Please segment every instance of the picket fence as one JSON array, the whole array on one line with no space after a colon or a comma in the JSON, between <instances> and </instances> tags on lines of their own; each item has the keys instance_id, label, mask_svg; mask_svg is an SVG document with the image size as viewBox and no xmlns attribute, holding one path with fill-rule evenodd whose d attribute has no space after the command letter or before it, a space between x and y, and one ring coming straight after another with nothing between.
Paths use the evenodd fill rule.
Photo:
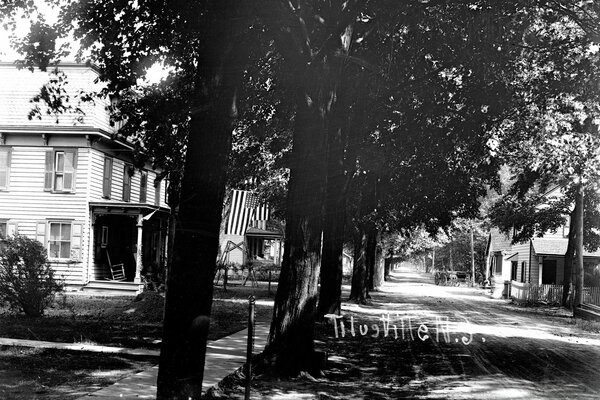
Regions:
<instances>
[{"instance_id":1,"label":"picket fence","mask_svg":"<svg viewBox=\"0 0 600 400\"><path fill-rule=\"evenodd\" d=\"M560 304L562 300L563 289L563 285L552 285L546 284L540 285L511 281L510 297L519 301L535 303L544 302L551 304ZM600 287L584 287L584 297L583 302L589 304L600 306Z\"/></svg>"}]
</instances>

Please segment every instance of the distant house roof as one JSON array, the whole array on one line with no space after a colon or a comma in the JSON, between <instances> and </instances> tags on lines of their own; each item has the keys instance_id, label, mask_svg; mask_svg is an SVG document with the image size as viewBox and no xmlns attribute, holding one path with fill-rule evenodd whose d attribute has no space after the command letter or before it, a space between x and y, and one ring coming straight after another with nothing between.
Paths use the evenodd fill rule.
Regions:
<instances>
[{"instance_id":1,"label":"distant house roof","mask_svg":"<svg viewBox=\"0 0 600 400\"><path fill-rule=\"evenodd\" d=\"M534 252L538 255L551 255L564 256L567 250L568 242L567 238L559 239L561 238L554 238L550 239L544 238L533 238L532 241ZM584 251L584 256L591 257L600 257L600 250L595 250L597 251L591 252Z\"/></svg>"},{"instance_id":2,"label":"distant house roof","mask_svg":"<svg viewBox=\"0 0 600 400\"><path fill-rule=\"evenodd\" d=\"M490 252L498 252L511 249L511 238L507 235L501 232L496 228L492 228L490 232Z\"/></svg>"}]
</instances>

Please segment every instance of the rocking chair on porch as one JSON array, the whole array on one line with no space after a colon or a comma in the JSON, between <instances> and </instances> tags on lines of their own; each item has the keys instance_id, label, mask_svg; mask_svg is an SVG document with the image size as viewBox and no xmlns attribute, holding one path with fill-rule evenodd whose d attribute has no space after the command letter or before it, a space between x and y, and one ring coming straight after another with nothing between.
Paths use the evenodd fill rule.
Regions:
<instances>
[{"instance_id":1,"label":"rocking chair on porch","mask_svg":"<svg viewBox=\"0 0 600 400\"><path fill-rule=\"evenodd\" d=\"M106 255L109 266L109 268L111 275L113 281L125 281L126 279L125 273L124 270L124 265L123 263L115 264L113 265L110 260L110 255L109 257L108 251L106 251Z\"/></svg>"}]
</instances>

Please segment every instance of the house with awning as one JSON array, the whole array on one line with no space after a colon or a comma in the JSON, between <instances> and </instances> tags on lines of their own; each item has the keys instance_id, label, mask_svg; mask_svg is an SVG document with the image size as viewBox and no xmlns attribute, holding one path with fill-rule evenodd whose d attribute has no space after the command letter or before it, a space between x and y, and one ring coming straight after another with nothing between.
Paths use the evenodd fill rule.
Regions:
<instances>
[{"instance_id":1,"label":"house with awning","mask_svg":"<svg viewBox=\"0 0 600 400\"><path fill-rule=\"evenodd\" d=\"M493 228L489 234L486 253L487 265L487 276L495 279L494 297L506 296L504 282L513 282L517 284L544 285L562 285L564 278L564 268L565 254L567 250L569 225L567 224L555 232L548 232L542 237L535 237L523 243L511 244L511 235L506 235ZM600 264L600 250L589 252L584 250L584 263L587 271Z\"/></svg>"},{"instance_id":2,"label":"house with awning","mask_svg":"<svg viewBox=\"0 0 600 400\"><path fill-rule=\"evenodd\" d=\"M106 293L134 294L143 288L143 278L162 269L165 263L169 208L165 200L167 182L162 171L147 163L142 165L134 162L133 145L118 135L118 127L110 124L107 108L111 99L97 99L93 102L78 101L78 93L96 90L98 73L91 65L61 63L59 70L46 71L19 69L12 63L0 63L0 240L10 234L25 235L38 240L45 246L51 266L66 284L67 290ZM29 115L36 104L30 101L42 87L57 76L63 77L62 88L73 106L58 115L47 113L42 104L37 104L41 109L37 115Z\"/></svg>"},{"instance_id":3,"label":"house with awning","mask_svg":"<svg viewBox=\"0 0 600 400\"><path fill-rule=\"evenodd\" d=\"M233 189L228 197L226 208L226 214L223 222L224 230L220 238L220 248L219 263L224 264L231 264L242 266L250 263L280 266L282 257L283 230L280 224L272 220L270 205L259 201L258 197L253 191Z\"/></svg>"}]
</instances>

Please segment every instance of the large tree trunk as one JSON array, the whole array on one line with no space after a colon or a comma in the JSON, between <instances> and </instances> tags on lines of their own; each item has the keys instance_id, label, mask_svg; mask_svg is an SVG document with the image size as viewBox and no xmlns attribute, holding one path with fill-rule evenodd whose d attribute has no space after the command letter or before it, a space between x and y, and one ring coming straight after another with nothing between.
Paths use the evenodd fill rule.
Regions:
<instances>
[{"instance_id":1,"label":"large tree trunk","mask_svg":"<svg viewBox=\"0 0 600 400\"><path fill-rule=\"evenodd\" d=\"M377 230L372 226L370 226L367 232L367 237L366 260L368 275L367 296L368 298L368 292L375 290L375 279L376 259L377 237Z\"/></svg>"},{"instance_id":2,"label":"large tree trunk","mask_svg":"<svg viewBox=\"0 0 600 400\"><path fill-rule=\"evenodd\" d=\"M246 56L245 47L238 36L240 25L245 19L235 1L218 1L211 4L212 21L214 28L206 59L206 64L199 65L199 74L207 85L202 88L205 107L192 115L179 208L179 219L176 229L172 253L173 261L168 272L163 334L159 364L157 399L200 399L201 393L210 313L212 301L212 282L218 248L218 239L225 184L226 163L231 144L231 135L236 114L237 90L242 78Z\"/></svg>"},{"instance_id":3,"label":"large tree trunk","mask_svg":"<svg viewBox=\"0 0 600 400\"><path fill-rule=\"evenodd\" d=\"M563 286L562 305L566 308L572 301L570 293L572 297L573 267L573 261L575 253L575 246L576 226L574 222L578 211L578 206L576 203L574 209L570 215L570 223L568 237L568 245L566 250L564 263Z\"/></svg>"},{"instance_id":4,"label":"large tree trunk","mask_svg":"<svg viewBox=\"0 0 600 400\"><path fill-rule=\"evenodd\" d=\"M319 294L318 315L323 316L327 314L339 314L341 305L341 293L343 262L343 255L344 231L346 214L344 182L343 170L340 172L341 176L335 176L328 181L326 207L324 222L322 254L321 279L321 286Z\"/></svg>"},{"instance_id":5,"label":"large tree trunk","mask_svg":"<svg viewBox=\"0 0 600 400\"><path fill-rule=\"evenodd\" d=\"M294 375L301 371L313 371L314 351L314 326L316 315L319 271L321 262L322 211L324 194L325 162L325 137L324 116L321 111L327 97L312 96L317 90L306 93L299 84L292 156L293 162L290 174L286 214L286 228L284 256L275 301L274 311L266 354L275 355L277 370L284 375ZM314 81L307 76L302 78Z\"/></svg>"},{"instance_id":6,"label":"large tree trunk","mask_svg":"<svg viewBox=\"0 0 600 400\"><path fill-rule=\"evenodd\" d=\"M341 304L341 293L343 262L343 251L346 215L346 196L349 180L345 170L344 159L344 151L346 139L345 131L342 127L342 122L345 118L339 105L336 105L329 125L327 141L327 162L326 195L324 219L321 274L321 286L319 294L318 315L322 316L333 313L339 315Z\"/></svg>"},{"instance_id":7,"label":"large tree trunk","mask_svg":"<svg viewBox=\"0 0 600 400\"><path fill-rule=\"evenodd\" d=\"M367 292L367 265L366 260L367 234L363 226L355 227L355 233L353 237L354 251L354 261L350 296L349 300L354 301L360 304L366 304Z\"/></svg>"},{"instance_id":8,"label":"large tree trunk","mask_svg":"<svg viewBox=\"0 0 600 400\"><path fill-rule=\"evenodd\" d=\"M392 262L392 258L390 257L386 257L384 260L384 281L388 281L390 277L391 271Z\"/></svg>"},{"instance_id":9,"label":"large tree trunk","mask_svg":"<svg viewBox=\"0 0 600 400\"><path fill-rule=\"evenodd\" d=\"M373 281L374 291L383 286L384 281L384 265L383 252L380 246L376 246L375 264L374 268Z\"/></svg>"},{"instance_id":10,"label":"large tree trunk","mask_svg":"<svg viewBox=\"0 0 600 400\"><path fill-rule=\"evenodd\" d=\"M575 215L575 220L576 242L575 246L576 276L575 288L574 307L580 306L583 302L584 274L583 251L583 227L584 201L584 194L583 185L580 183L576 189L575 197L575 201L577 213Z\"/></svg>"}]
</instances>

